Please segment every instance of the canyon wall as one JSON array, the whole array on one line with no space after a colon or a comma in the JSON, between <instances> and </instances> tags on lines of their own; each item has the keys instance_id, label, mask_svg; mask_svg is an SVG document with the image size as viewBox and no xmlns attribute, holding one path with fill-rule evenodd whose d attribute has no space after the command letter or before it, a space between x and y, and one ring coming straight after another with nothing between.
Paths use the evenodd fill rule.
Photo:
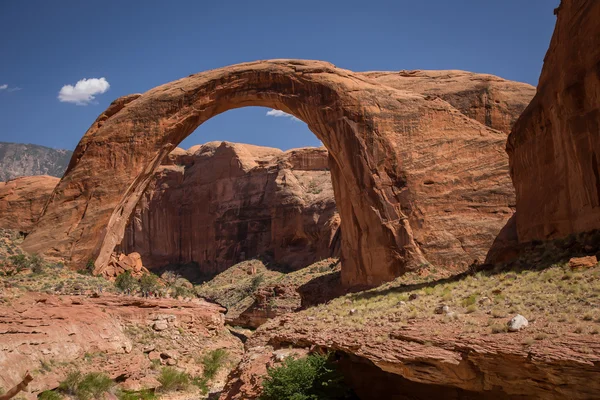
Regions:
<instances>
[{"instance_id":1,"label":"canyon wall","mask_svg":"<svg viewBox=\"0 0 600 400\"><path fill-rule=\"evenodd\" d=\"M61 179L45 175L40 176L33 176L16 178L7 182L0 182L0 228L16 230L26 233L30 232L41 213L54 188Z\"/></svg>"},{"instance_id":2,"label":"canyon wall","mask_svg":"<svg viewBox=\"0 0 600 400\"><path fill-rule=\"evenodd\" d=\"M516 193L517 216L516 221L519 241L523 242L564 237L571 234L600 228L600 168L598 164L600 156L600 27L600 2L592 0L564 0L556 11L558 19L546 57L535 97L516 123L508 139L507 147L510 163L510 170Z\"/></svg>"},{"instance_id":3,"label":"canyon wall","mask_svg":"<svg viewBox=\"0 0 600 400\"><path fill-rule=\"evenodd\" d=\"M118 250L128 253L135 251L141 254L144 265L149 268L175 264L198 263L202 272L207 274L220 272L239 261L258 256L266 256L278 263L294 269L302 268L320 259L339 255L339 240L333 241L340 222L336 209L328 164L327 151L323 148L304 148L284 152L278 149L224 142L213 142L194 147L187 151L179 148L172 152L155 174L145 193L133 212Z\"/></svg>"}]
</instances>

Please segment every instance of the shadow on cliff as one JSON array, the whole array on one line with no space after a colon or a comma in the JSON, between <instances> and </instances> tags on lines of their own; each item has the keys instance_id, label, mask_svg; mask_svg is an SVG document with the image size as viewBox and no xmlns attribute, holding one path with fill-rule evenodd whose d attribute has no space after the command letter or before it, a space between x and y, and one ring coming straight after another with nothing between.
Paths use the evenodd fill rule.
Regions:
<instances>
[{"instance_id":1,"label":"shadow on cliff","mask_svg":"<svg viewBox=\"0 0 600 400\"><path fill-rule=\"evenodd\" d=\"M409 292L429 287L434 287L438 285L459 281L469 276L480 273L489 276L506 272L521 273L525 271L540 271L556 265L566 265L571 258L595 255L600 259L600 229L588 232L570 235L564 238L546 241L535 241L518 245L514 242L510 243L510 230L503 233L508 236L503 236L494 243L496 247L492 246L485 263L480 265L473 264L466 271L449 277L416 284L402 284L395 286L393 282L380 289L376 288L368 291L357 293L352 296L355 300L366 299L387 294Z\"/></svg>"}]
</instances>

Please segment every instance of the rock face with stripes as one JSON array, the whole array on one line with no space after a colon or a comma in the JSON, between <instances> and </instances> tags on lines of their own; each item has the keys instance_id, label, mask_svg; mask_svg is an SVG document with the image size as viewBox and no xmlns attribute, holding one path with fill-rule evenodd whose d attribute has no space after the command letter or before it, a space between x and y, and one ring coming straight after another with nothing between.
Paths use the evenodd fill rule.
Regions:
<instances>
[{"instance_id":1,"label":"rock face with stripes","mask_svg":"<svg viewBox=\"0 0 600 400\"><path fill-rule=\"evenodd\" d=\"M336 209L328 164L328 154L324 148L301 148L284 152L278 149L227 142L212 142L185 150L176 148L157 170L145 193L133 212L118 250L127 253L136 252L141 255L144 266L150 268L195 263L196 272L203 275L218 273L243 260L262 256L291 269L303 268L321 259L339 256L339 235L336 236L340 219Z\"/></svg>"},{"instance_id":2,"label":"rock face with stripes","mask_svg":"<svg viewBox=\"0 0 600 400\"><path fill-rule=\"evenodd\" d=\"M106 265L115 247L122 241L127 223L161 163L176 146L206 120L229 109L247 106L264 106L290 113L306 123L328 150L332 184L341 221L342 282L347 286L374 286L430 262L450 268L471 263L474 258L483 258L497 234L513 212L514 196L508 172L508 161L503 149L507 134L499 130L507 123L494 123L503 110L486 100L483 109L490 109L490 119L478 112L471 115L468 110L477 110L481 102L461 102L439 94L426 94L420 88L397 87L376 77L341 69L325 62L300 60L271 60L240 64L200 73L157 87L143 94L130 95L116 100L93 124L77 146L68 168L35 228L23 243L26 250L65 258L68 264L79 267L94 258L97 270Z\"/></svg>"},{"instance_id":3,"label":"rock face with stripes","mask_svg":"<svg viewBox=\"0 0 600 400\"><path fill-rule=\"evenodd\" d=\"M575 233L585 232L600 228L600 27L600 2L592 0L564 0L556 10L557 24L544 63L535 97L516 123L508 139L507 150L510 160L510 169L516 193L518 239L522 242L559 238Z\"/></svg>"}]
</instances>

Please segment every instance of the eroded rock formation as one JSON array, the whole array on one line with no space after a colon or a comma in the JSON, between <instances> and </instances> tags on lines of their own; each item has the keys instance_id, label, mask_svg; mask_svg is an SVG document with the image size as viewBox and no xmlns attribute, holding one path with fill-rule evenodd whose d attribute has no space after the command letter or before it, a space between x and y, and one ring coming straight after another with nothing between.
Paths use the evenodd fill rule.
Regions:
<instances>
[{"instance_id":1,"label":"eroded rock formation","mask_svg":"<svg viewBox=\"0 0 600 400\"><path fill-rule=\"evenodd\" d=\"M468 117L442 98L392 87L365 76L320 61L272 60L241 64L201 73L160 86L145 93L118 99L99 117L79 143L67 171L50 200L44 214L24 245L27 250L66 258L70 264L80 266L94 256L98 269L105 266L115 246L122 241L127 221L163 159L199 125L213 116L233 108L252 105L269 107L287 112L305 121L329 151L331 176L337 205L342 222L342 280L347 286L374 285L393 278L428 261L444 266L469 263L476 258L484 258L487 248L513 211L514 196L508 175L506 155L501 151L506 135Z\"/></svg>"},{"instance_id":2,"label":"eroded rock formation","mask_svg":"<svg viewBox=\"0 0 600 400\"><path fill-rule=\"evenodd\" d=\"M36 222L41 214L44 207L54 188L58 183L60 179L55 177L42 175L17 178L6 182L0 182L0 228L11 229L17 230L26 233L30 232Z\"/></svg>"},{"instance_id":3,"label":"eroded rock formation","mask_svg":"<svg viewBox=\"0 0 600 400\"><path fill-rule=\"evenodd\" d=\"M277 149L224 142L212 142L186 151L178 148L172 152L162 166L158 168L144 195L132 215L119 249L126 253L135 251L141 254L144 266L151 268L174 264L198 263L202 274L219 273L239 261L267 254L272 260L295 269L304 267L320 259L339 255L334 237L339 225L328 166L327 151L322 148L309 148L292 150L285 152Z\"/></svg>"},{"instance_id":4,"label":"eroded rock formation","mask_svg":"<svg viewBox=\"0 0 600 400\"><path fill-rule=\"evenodd\" d=\"M507 150L510 160L511 174L516 192L517 209L516 222L519 241L526 242L537 239L547 239L563 237L569 234L600 228L600 125L600 9L600 2L592 0L563 0L556 12L558 16L556 27L545 60L535 97L516 123L508 139Z\"/></svg>"},{"instance_id":5,"label":"eroded rock formation","mask_svg":"<svg viewBox=\"0 0 600 400\"><path fill-rule=\"evenodd\" d=\"M81 296L56 296L36 293L14 292L6 288L2 296L8 300L0 305L0 366L4 367L0 378L0 387L10 387L20 381L25 371L42 371L29 386L28 399L35 399L41 391L55 388L73 369L72 363L76 363L77 370L83 373L102 371L114 379L118 377L124 388L132 390L159 387L159 383L153 375L153 359L164 365L173 365L192 374L201 374L201 366L196 360L199 355L215 349L226 349L230 361L235 364L242 354L242 345L225 327L221 307L197 300L187 302L164 299L156 300L122 296L106 295L99 298L88 298Z\"/></svg>"},{"instance_id":6,"label":"eroded rock formation","mask_svg":"<svg viewBox=\"0 0 600 400\"><path fill-rule=\"evenodd\" d=\"M362 399L375 400L385 398L429 399L433 398L472 399L593 399L600 388L600 382L597 378L600 373L600 346L592 337L569 334L553 337L543 344L528 346L523 344L523 335L519 333L505 334L500 340L498 336L465 334L462 321L457 328L448 323L429 324L424 321L414 321L410 324L399 324L393 329L375 325L344 327L334 322L335 317L320 320L297 313L279 317L264 324L245 344L246 352L238 367L233 371L221 396L221 400L250 400L258 398L267 367L276 363L278 353L298 351L305 349L337 351L342 357L342 368L348 383Z\"/></svg>"},{"instance_id":7,"label":"eroded rock formation","mask_svg":"<svg viewBox=\"0 0 600 400\"><path fill-rule=\"evenodd\" d=\"M508 134L519 116L527 106L535 94L535 87L528 84L506 80L493 75L485 74L480 74L457 70L441 70L437 71L419 70L408 70L410 71L386 72L365 72L364 75L381 83L402 90L408 90L428 96L439 97L446 101L467 116L491 128L504 132Z\"/></svg>"}]
</instances>

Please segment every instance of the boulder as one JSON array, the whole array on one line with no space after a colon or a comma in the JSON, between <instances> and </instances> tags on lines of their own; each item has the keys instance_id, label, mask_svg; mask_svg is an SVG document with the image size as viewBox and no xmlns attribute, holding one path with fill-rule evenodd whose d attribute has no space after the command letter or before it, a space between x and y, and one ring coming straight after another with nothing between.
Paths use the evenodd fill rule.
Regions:
<instances>
[{"instance_id":1,"label":"boulder","mask_svg":"<svg viewBox=\"0 0 600 400\"><path fill-rule=\"evenodd\" d=\"M153 323L152 328L156 331L164 331L164 330L168 329L169 326L167 321L165 320L158 320Z\"/></svg>"},{"instance_id":2,"label":"boulder","mask_svg":"<svg viewBox=\"0 0 600 400\"><path fill-rule=\"evenodd\" d=\"M528 320L523 316L519 314L518 314L514 317L507 323L508 329L511 332L516 332L521 330L528 326Z\"/></svg>"},{"instance_id":3,"label":"boulder","mask_svg":"<svg viewBox=\"0 0 600 400\"><path fill-rule=\"evenodd\" d=\"M574 257L569 260L569 267L572 269L576 269L589 268L594 267L598 265L598 261L596 256L594 255L595 256L578 257Z\"/></svg>"}]
</instances>

